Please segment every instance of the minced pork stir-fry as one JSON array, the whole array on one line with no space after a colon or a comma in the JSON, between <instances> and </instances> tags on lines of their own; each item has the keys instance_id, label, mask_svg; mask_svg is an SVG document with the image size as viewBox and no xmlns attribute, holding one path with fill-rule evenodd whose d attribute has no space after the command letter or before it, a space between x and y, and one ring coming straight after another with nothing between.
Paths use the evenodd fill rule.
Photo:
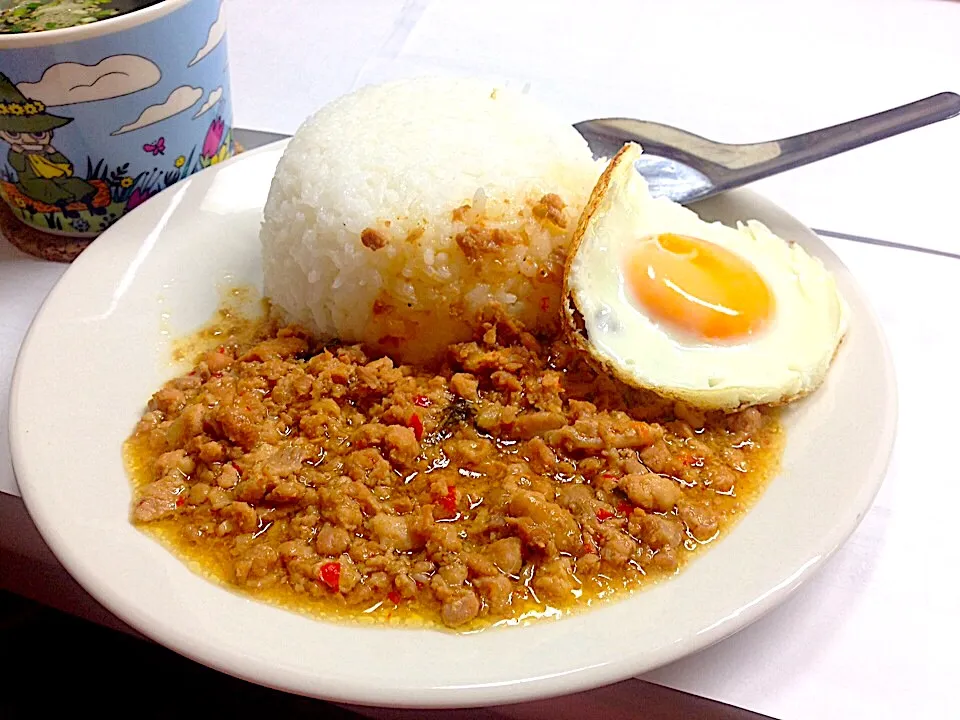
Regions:
<instances>
[{"instance_id":1,"label":"minced pork stir-fry","mask_svg":"<svg viewBox=\"0 0 960 720\"><path fill-rule=\"evenodd\" d=\"M126 450L135 482L134 523L158 533L182 558L197 561L213 576L257 596L326 615L410 620L465 630L567 610L638 587L676 571L699 547L715 539L754 499L774 469L783 438L773 411L751 408L733 415L707 414L625 386L595 370L563 339L535 337L503 316L490 315L473 341L450 346L441 367L396 366L388 357L368 357L358 346L322 345L297 328L264 325L255 341L231 342L205 353L189 373L172 380L155 393Z\"/></svg>"}]
</instances>

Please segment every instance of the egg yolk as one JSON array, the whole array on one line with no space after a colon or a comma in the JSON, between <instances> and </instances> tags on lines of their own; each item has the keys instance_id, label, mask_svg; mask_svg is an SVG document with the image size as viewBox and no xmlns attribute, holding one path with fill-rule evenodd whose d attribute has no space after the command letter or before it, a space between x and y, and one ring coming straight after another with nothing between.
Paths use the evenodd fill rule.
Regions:
<instances>
[{"instance_id":1,"label":"egg yolk","mask_svg":"<svg viewBox=\"0 0 960 720\"><path fill-rule=\"evenodd\" d=\"M702 339L731 341L744 338L762 329L774 314L774 298L768 286L750 263L738 255L716 244L696 238L668 233L643 239L630 253L625 270L626 281L635 298L651 318Z\"/></svg>"}]
</instances>

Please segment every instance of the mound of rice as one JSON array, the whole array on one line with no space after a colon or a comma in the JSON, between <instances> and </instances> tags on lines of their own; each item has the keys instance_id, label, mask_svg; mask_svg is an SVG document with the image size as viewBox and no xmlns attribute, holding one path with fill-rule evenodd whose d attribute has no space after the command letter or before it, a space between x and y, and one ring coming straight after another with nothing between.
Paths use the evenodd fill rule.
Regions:
<instances>
[{"instance_id":1,"label":"mound of rice","mask_svg":"<svg viewBox=\"0 0 960 720\"><path fill-rule=\"evenodd\" d=\"M579 134L528 97L473 80L422 78L361 89L324 107L299 128L278 166L265 208L261 235L266 296L288 321L299 323L319 336L364 344L406 361L430 360L449 343L470 338L479 313L493 301L534 330L549 331L557 327L564 258L580 213L601 170Z\"/></svg>"}]
</instances>

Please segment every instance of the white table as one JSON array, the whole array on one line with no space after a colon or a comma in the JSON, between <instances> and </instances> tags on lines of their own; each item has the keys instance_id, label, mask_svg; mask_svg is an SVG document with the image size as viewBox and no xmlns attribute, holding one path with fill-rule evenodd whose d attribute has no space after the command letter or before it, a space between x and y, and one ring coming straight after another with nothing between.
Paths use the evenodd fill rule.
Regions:
<instances>
[{"instance_id":1,"label":"white table","mask_svg":"<svg viewBox=\"0 0 960 720\"><path fill-rule=\"evenodd\" d=\"M236 125L290 133L315 107L361 84L414 74L470 74L497 78L554 104L571 120L622 114L666 122L719 140L750 141L783 136L864 115L960 85L960 3L943 0L726 0L678 0L663 2L471 0L286 0L282 15L258 0L227 0ZM897 366L901 397L900 428L891 468L880 496L854 536L825 568L782 606L737 635L701 653L644 676L648 681L779 718L956 717L953 685L960 669L960 558L955 527L960 495L955 416L960 349L960 234L953 209L960 198L960 120L953 120L757 184L758 189L822 232L864 286L884 324ZM42 298L65 268L28 258L0 242L0 436L5 435L9 376L22 336ZM65 583L23 514L4 438L0 440L0 550L35 568L34 594L66 597ZM617 692L501 709L509 717L581 717L600 702L606 717L628 717L634 697L622 685ZM849 234L916 248L902 249L833 238L830 233ZM111 618L93 605L78 610L107 623Z\"/></svg>"}]
</instances>

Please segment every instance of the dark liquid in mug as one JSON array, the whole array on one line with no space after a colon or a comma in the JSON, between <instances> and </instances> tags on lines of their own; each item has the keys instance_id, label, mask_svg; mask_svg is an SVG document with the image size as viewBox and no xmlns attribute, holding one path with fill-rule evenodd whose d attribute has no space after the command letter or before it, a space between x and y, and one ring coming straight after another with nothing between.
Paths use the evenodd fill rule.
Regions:
<instances>
[{"instance_id":1,"label":"dark liquid in mug","mask_svg":"<svg viewBox=\"0 0 960 720\"><path fill-rule=\"evenodd\" d=\"M0 34L17 34L60 29L88 24L100 20L112 18L157 4L164 0L0 0Z\"/></svg>"}]
</instances>

